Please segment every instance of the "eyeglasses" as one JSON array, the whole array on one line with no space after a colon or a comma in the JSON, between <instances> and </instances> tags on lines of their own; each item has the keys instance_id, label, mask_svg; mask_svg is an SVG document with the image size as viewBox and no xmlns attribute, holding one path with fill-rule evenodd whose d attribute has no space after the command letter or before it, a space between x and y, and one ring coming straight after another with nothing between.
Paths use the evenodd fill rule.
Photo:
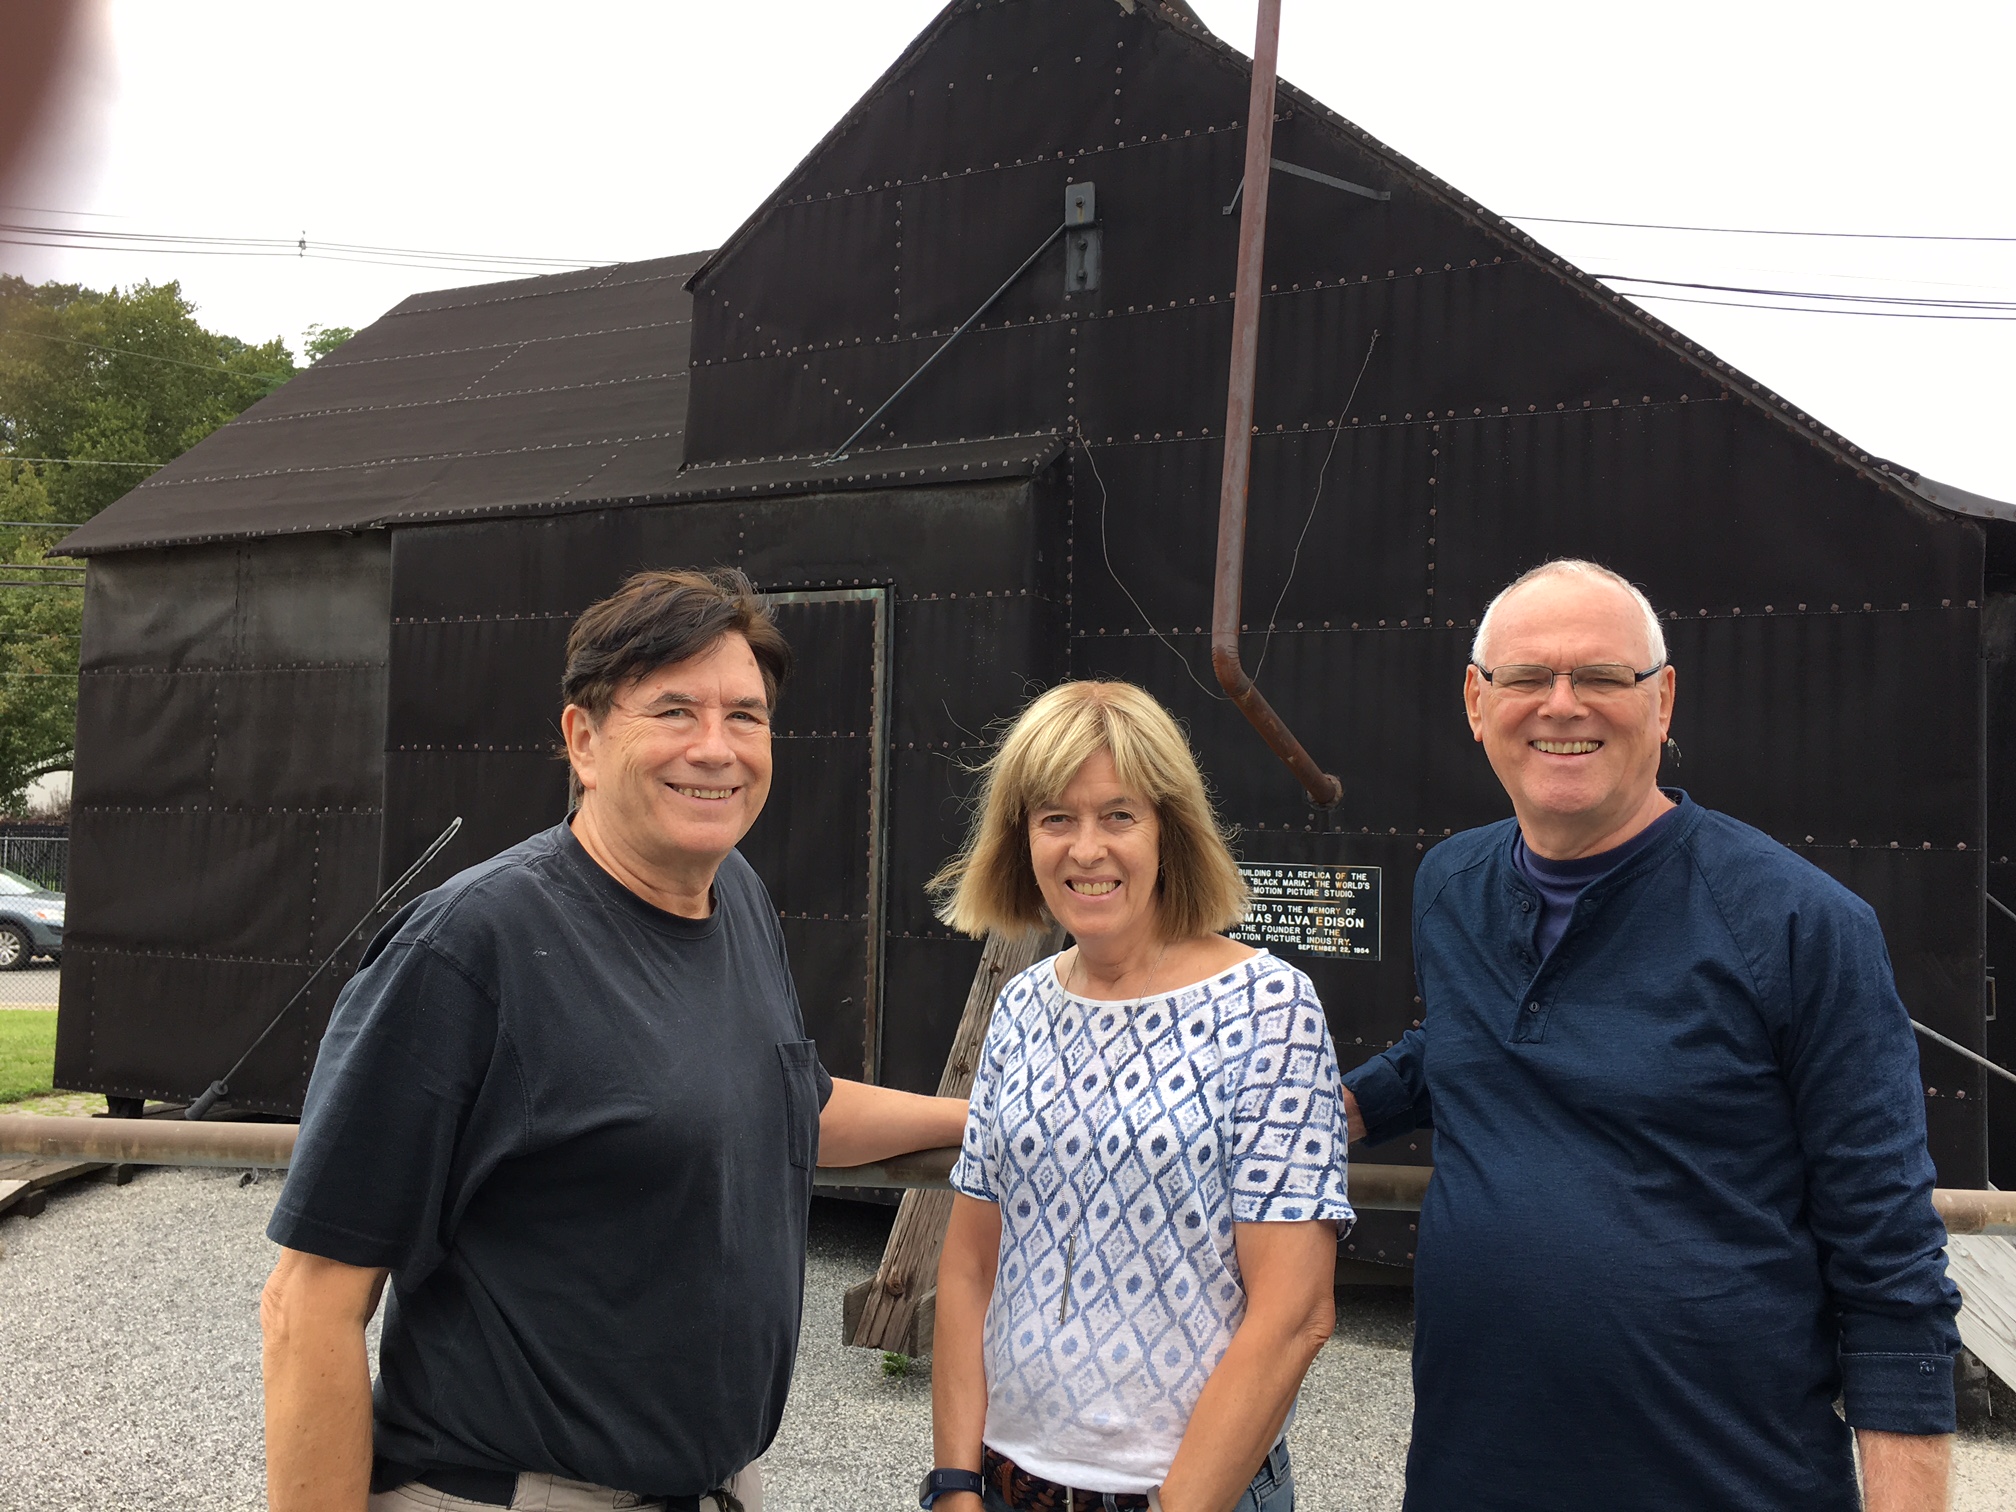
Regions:
<instances>
[{"instance_id":1,"label":"eyeglasses","mask_svg":"<svg viewBox=\"0 0 2016 1512\"><path fill-rule=\"evenodd\" d=\"M1623 663L1600 663L1581 666L1562 673L1543 665L1507 664L1492 668L1477 667L1480 674L1495 689L1517 696L1545 695L1550 692L1556 679L1567 677L1578 694L1600 698L1619 695L1629 691L1665 668L1662 662L1649 669L1638 671Z\"/></svg>"}]
</instances>

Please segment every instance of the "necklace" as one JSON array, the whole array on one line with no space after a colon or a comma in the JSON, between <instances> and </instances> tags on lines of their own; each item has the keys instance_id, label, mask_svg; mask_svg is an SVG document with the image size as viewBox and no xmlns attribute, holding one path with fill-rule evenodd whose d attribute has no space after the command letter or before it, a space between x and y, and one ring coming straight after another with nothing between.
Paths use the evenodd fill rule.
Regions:
<instances>
[{"instance_id":1,"label":"necklace","mask_svg":"<svg viewBox=\"0 0 2016 1512\"><path fill-rule=\"evenodd\" d=\"M1082 957L1082 946L1074 949L1072 960L1065 974L1063 985L1066 994L1072 993L1074 981L1078 975ZM1146 980L1153 981L1155 974L1160 968L1172 942L1165 939L1154 959L1142 970ZM1129 972L1123 972L1115 979L1114 986L1125 979Z\"/></svg>"}]
</instances>

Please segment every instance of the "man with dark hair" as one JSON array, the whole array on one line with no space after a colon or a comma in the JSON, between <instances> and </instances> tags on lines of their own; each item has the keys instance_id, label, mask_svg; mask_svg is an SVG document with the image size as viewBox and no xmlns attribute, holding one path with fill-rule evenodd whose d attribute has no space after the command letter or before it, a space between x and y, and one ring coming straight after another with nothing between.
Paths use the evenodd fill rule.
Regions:
<instances>
[{"instance_id":1,"label":"man with dark hair","mask_svg":"<svg viewBox=\"0 0 2016 1512\"><path fill-rule=\"evenodd\" d=\"M263 1296L269 1499L275 1512L483 1507L761 1509L755 1462L777 1431L796 1349L812 1165L849 1165L960 1140L966 1104L829 1078L805 1035L774 907L736 846L760 813L771 782L770 714L790 660L786 644L740 573L643 573L582 615L568 639L562 726L579 804L570 819L465 872L408 906L376 940L339 1000L311 1079L294 1166L268 1233L284 1248ZM363 1331L391 1277L374 1401Z\"/></svg>"},{"instance_id":2,"label":"man with dark hair","mask_svg":"<svg viewBox=\"0 0 2016 1512\"><path fill-rule=\"evenodd\" d=\"M1415 1415L1407 1468L1407 1512L1534 1512L1614 1506L1676 1512L1858 1512L1854 1438L1869 1512L1936 1512L1945 1507L1958 1295L1946 1277L1914 1038L1872 909L1835 880L1758 831L1656 783L1677 687L1658 618L1640 591L1606 567L1565 559L1528 572L1492 601L1478 628L1463 690L1471 728L1511 800L1516 817L1441 841L1426 856L1413 885L1415 968L1424 1006L1418 1027L1343 1078L1351 1136L1377 1142L1432 1125L1435 1165L1416 1244Z\"/></svg>"}]
</instances>

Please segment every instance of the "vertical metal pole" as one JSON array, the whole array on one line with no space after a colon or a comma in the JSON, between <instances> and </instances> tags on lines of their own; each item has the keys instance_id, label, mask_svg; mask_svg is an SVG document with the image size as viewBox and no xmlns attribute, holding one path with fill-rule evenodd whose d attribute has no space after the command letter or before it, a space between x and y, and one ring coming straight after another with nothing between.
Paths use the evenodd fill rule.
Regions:
<instances>
[{"instance_id":1,"label":"vertical metal pole","mask_svg":"<svg viewBox=\"0 0 2016 1512\"><path fill-rule=\"evenodd\" d=\"M1260 303L1271 164L1281 0L1260 0L1253 64L1237 265L1212 624L1212 662L1218 681L1267 744L1299 780L1314 803L1328 808L1341 798L1341 782L1320 768L1261 694L1241 664L1239 642Z\"/></svg>"}]
</instances>

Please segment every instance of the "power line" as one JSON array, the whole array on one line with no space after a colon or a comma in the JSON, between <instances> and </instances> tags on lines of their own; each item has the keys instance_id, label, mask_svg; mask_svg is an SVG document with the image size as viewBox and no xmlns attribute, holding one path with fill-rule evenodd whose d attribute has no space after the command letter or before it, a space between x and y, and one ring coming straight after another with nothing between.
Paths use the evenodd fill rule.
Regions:
<instances>
[{"instance_id":1,"label":"power line","mask_svg":"<svg viewBox=\"0 0 2016 1512\"><path fill-rule=\"evenodd\" d=\"M119 231L0 222L0 230L18 234L74 237L92 241L118 241L145 245L202 246L255 249L277 249L284 255L298 255L309 250L572 268L612 260L561 258L383 246L309 239L304 232L300 237L238 237Z\"/></svg>"},{"instance_id":2,"label":"power line","mask_svg":"<svg viewBox=\"0 0 2016 1512\"><path fill-rule=\"evenodd\" d=\"M2016 322L2016 315L1970 314L1951 312L1834 308L1764 303L1736 300L1714 300L1659 293L1624 291L1626 297L1636 301L1676 302L1708 307L1752 309L1785 313L1802 313L1832 316L1852 316L1914 320L1942 320L1981 323Z\"/></svg>"},{"instance_id":3,"label":"power line","mask_svg":"<svg viewBox=\"0 0 2016 1512\"><path fill-rule=\"evenodd\" d=\"M483 273L546 273L607 264L613 260L558 258L383 246L318 240L308 238L238 237L103 230L0 221L0 243L61 249L173 253L191 255L286 257Z\"/></svg>"},{"instance_id":4,"label":"power line","mask_svg":"<svg viewBox=\"0 0 2016 1512\"><path fill-rule=\"evenodd\" d=\"M1612 282L1626 282L1668 287L1820 301L1982 311L2016 311L2016 302L1993 300L1969 300L1926 297L1807 291L1716 284L1598 273L1593 276Z\"/></svg>"},{"instance_id":5,"label":"power line","mask_svg":"<svg viewBox=\"0 0 2016 1512\"><path fill-rule=\"evenodd\" d=\"M0 528L50 529L68 532L79 528L77 523L71 522L37 521L38 522L0 520ZM0 461L11 460L26 460L30 461L50 459L16 459L0 454Z\"/></svg>"},{"instance_id":6,"label":"power line","mask_svg":"<svg viewBox=\"0 0 2016 1512\"><path fill-rule=\"evenodd\" d=\"M530 276L607 264L568 263L555 268L510 266L498 264L475 266L439 261L419 261L377 257L354 257L310 251L303 253L276 251L187 248L125 248L51 241L36 241L0 235L0 244L68 250L119 251L158 253L167 252L179 255L251 256L339 262L381 267L395 267L471 273L493 277Z\"/></svg>"},{"instance_id":7,"label":"power line","mask_svg":"<svg viewBox=\"0 0 2016 1512\"><path fill-rule=\"evenodd\" d=\"M1961 243L2002 244L2016 243L2016 236L1966 236L1930 234L1845 232L1649 223L1517 215L1509 215L1504 218L1516 222L1578 225L1633 229L1651 229L1697 233L1840 239L1859 239Z\"/></svg>"}]
</instances>

